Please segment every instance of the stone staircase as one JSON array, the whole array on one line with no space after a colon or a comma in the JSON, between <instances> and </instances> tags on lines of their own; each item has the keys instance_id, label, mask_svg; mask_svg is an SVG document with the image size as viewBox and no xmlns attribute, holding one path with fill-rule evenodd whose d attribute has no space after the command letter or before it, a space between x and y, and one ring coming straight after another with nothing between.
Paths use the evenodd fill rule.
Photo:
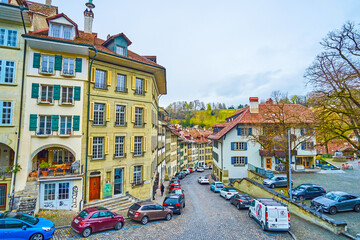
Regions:
<instances>
[{"instance_id":1,"label":"stone staircase","mask_svg":"<svg viewBox=\"0 0 360 240\"><path fill-rule=\"evenodd\" d=\"M16 197L20 197L18 211L19 212L25 213L30 215L34 215L36 204L37 199L39 196L39 190L38 186L37 181L33 181L31 182L27 182L25 189L21 191L16 193Z\"/></svg>"},{"instance_id":2,"label":"stone staircase","mask_svg":"<svg viewBox=\"0 0 360 240\"><path fill-rule=\"evenodd\" d=\"M115 196L111 198L101 200L97 200L89 202L90 203L85 204L85 208L99 206L104 207L112 211L117 212L123 211L128 209L135 201L135 200L127 196L121 195L117 196Z\"/></svg>"}]
</instances>

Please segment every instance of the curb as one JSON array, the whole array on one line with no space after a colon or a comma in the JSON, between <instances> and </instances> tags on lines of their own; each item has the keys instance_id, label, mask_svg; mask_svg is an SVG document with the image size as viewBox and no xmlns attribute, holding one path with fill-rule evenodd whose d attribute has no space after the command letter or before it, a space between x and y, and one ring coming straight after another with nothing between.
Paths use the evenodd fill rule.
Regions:
<instances>
[{"instance_id":1,"label":"curb","mask_svg":"<svg viewBox=\"0 0 360 240\"><path fill-rule=\"evenodd\" d=\"M67 226L63 226L55 227L55 230L60 229L68 228L72 227L69 225L65 225Z\"/></svg>"},{"instance_id":2,"label":"curb","mask_svg":"<svg viewBox=\"0 0 360 240\"><path fill-rule=\"evenodd\" d=\"M294 234L290 231L288 232L291 237L295 240L297 240Z\"/></svg>"},{"instance_id":3,"label":"curb","mask_svg":"<svg viewBox=\"0 0 360 240\"><path fill-rule=\"evenodd\" d=\"M341 232L340 235L342 235L348 238L349 239L356 240L357 238L348 233L344 232Z\"/></svg>"}]
</instances>

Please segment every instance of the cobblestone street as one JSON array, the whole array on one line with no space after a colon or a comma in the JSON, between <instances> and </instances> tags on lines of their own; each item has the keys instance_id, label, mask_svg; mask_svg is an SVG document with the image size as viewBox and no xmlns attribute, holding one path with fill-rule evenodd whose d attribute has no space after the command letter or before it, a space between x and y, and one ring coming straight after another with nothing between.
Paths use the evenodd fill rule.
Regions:
<instances>
[{"instance_id":1,"label":"cobblestone street","mask_svg":"<svg viewBox=\"0 0 360 240\"><path fill-rule=\"evenodd\" d=\"M186 207L181 216L175 215L173 219L169 222L164 221L152 222L144 226L133 221L127 220L123 229L119 231L108 231L92 235L87 239L126 239L130 240L143 239L197 239L201 240L214 239L292 239L289 234L281 232L263 232L258 224L252 220L247 215L247 210L239 211L226 200L210 191L208 185L198 185L197 178L205 173L194 173L182 180L182 186L185 191ZM299 240L304 239L308 240L311 239L345 239L307 222L295 216L291 216L292 231ZM57 230L55 240L62 239L72 239L81 237L69 229ZM160 196L157 201L161 202Z\"/></svg>"}]
</instances>

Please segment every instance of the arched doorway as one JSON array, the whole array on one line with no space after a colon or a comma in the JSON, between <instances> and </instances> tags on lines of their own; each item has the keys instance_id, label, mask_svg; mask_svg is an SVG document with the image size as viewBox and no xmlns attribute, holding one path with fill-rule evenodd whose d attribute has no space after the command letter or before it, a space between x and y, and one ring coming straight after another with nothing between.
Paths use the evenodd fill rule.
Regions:
<instances>
[{"instance_id":1,"label":"arched doorway","mask_svg":"<svg viewBox=\"0 0 360 240\"><path fill-rule=\"evenodd\" d=\"M11 177L12 177L12 173L7 170L9 167L14 165L14 157L15 153L13 149L7 145L2 143L0 143L0 179L3 179L0 183L0 210L2 210L6 209L6 206L8 191L10 187Z\"/></svg>"}]
</instances>

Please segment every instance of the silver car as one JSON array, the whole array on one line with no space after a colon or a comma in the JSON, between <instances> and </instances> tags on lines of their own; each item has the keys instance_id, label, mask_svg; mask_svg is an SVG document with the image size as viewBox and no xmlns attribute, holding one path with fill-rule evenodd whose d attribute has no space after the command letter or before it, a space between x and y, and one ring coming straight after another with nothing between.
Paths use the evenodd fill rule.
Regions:
<instances>
[{"instance_id":1,"label":"silver car","mask_svg":"<svg viewBox=\"0 0 360 240\"><path fill-rule=\"evenodd\" d=\"M285 175L274 175L274 176L268 179L263 180L263 185L270 188L281 187L287 187L287 176Z\"/></svg>"}]
</instances>

